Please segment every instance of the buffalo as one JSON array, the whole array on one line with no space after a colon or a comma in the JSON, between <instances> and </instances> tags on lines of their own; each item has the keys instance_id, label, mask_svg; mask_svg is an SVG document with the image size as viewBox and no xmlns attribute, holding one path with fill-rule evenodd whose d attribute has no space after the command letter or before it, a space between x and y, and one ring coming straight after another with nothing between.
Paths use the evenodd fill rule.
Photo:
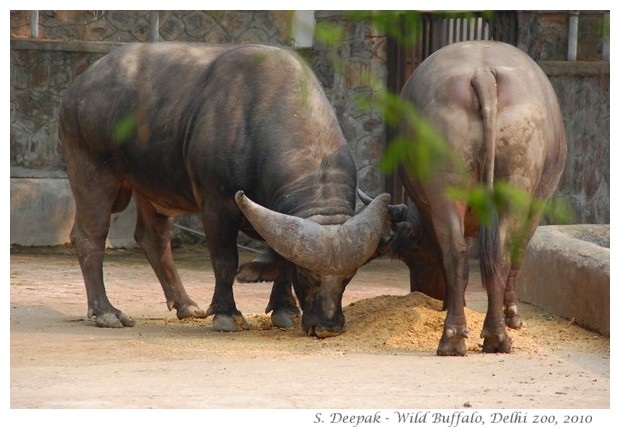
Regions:
<instances>
[{"instance_id":1,"label":"buffalo","mask_svg":"<svg viewBox=\"0 0 620 429\"><path fill-rule=\"evenodd\" d=\"M385 193L359 213L355 212L357 169L335 115L314 74L300 57L285 48L257 45L232 46L174 43L141 43L124 45L110 52L75 79L64 95L59 114L59 134L76 209L71 237L84 278L88 304L88 315L101 327L133 326L133 320L111 304L105 290L102 267L111 214L125 209L133 195L137 210L135 237L161 283L169 311L176 308L177 318L212 316L215 330L234 331L247 328L247 323L236 306L232 288L235 278L245 282L274 281L268 308L276 325L290 326L292 316L299 313L291 286L302 310L301 324L305 332L321 338L339 333L343 327L342 298L345 288L360 266L372 259L380 245L390 197ZM175 216L192 213L201 216L216 280L211 304L205 312L187 295L176 268L170 245ZM269 248L263 255L240 267L236 242L239 230L265 241Z\"/></svg>"},{"instance_id":2,"label":"buffalo","mask_svg":"<svg viewBox=\"0 0 620 429\"><path fill-rule=\"evenodd\" d=\"M546 75L530 57L517 48L504 43L491 41L473 41L451 44L435 52L417 68L402 89L401 99L407 101L443 138L451 155L437 165L431 178L416 176L404 162L399 171L404 187L413 204L390 207L394 237L391 243L392 254L407 263L410 270L411 288L443 300L447 313L437 355L465 355L468 332L464 309L469 266L468 241L477 237L482 282L488 293L488 307L482 332L483 352L510 352L512 343L505 326L517 329L522 326L515 287L524 252L542 217L544 204L555 191L565 165L567 147L561 111L554 91ZM500 185L530 197L525 216L519 216L516 210L490 210L488 222L482 222L467 200L448 195L447 189L471 189L480 185L491 193ZM416 124L404 121L399 134L415 145Z\"/></svg>"}]
</instances>

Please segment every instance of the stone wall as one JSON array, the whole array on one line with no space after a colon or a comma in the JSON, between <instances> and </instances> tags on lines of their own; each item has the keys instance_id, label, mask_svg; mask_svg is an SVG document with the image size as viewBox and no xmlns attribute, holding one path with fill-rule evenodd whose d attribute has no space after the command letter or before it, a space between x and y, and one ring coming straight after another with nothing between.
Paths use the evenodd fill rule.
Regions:
<instances>
[{"instance_id":1,"label":"stone wall","mask_svg":"<svg viewBox=\"0 0 620 429\"><path fill-rule=\"evenodd\" d=\"M57 113L62 94L71 81L91 64L117 45L127 42L146 42L154 38L161 41L194 41L214 43L260 43L289 46L294 44L291 25L291 12L263 11L39 11L39 40L31 40L31 11L11 11L11 166L29 169L63 170L64 163L57 139ZM374 33L367 24L349 25L342 15L335 14L347 29L346 41L341 44L335 57L329 47L316 47L309 55L309 61L316 71L337 114L358 166L360 183L369 193L376 194L383 190L383 177L377 166L383 145L384 133L383 121L376 113L360 111L355 101L357 94L369 92L369 86L359 78L370 69L381 77L385 76L385 39ZM333 59L346 64L347 70L345 78L334 71ZM154 37L151 31L154 26L160 29Z\"/></svg>"},{"instance_id":2,"label":"stone wall","mask_svg":"<svg viewBox=\"0 0 620 429\"><path fill-rule=\"evenodd\" d=\"M31 38L31 11L11 11L10 163L12 177L44 177L48 170L54 178L65 167L57 139L57 112L63 92L76 76L114 47L122 43L153 40L234 43L254 42L290 46L294 45L290 12L244 11L39 11L38 39ZM565 59L567 12L525 12L519 13L519 47L529 52L543 66L558 94L566 125L569 144L569 157L558 193L575 207L575 223L610 223L609 136L609 62L582 62L550 61ZM372 95L371 75L385 82L387 78L387 55L386 38L367 23L350 21L343 12L315 12L316 23L331 23L342 27L343 41L336 45L315 44L312 49L303 52L322 83L356 159L360 186L370 194L378 194L384 190L384 177L378 166L385 143L385 123L377 111L361 109L356 99L361 95ZM600 59L606 49L600 35L600 13L581 13L578 59L591 60L591 54Z\"/></svg>"},{"instance_id":3,"label":"stone wall","mask_svg":"<svg viewBox=\"0 0 620 429\"><path fill-rule=\"evenodd\" d=\"M10 99L11 117L10 140L10 159L11 167L46 170L64 170L64 162L58 142L57 133L58 110L63 93L71 82L82 72L116 45L109 43L87 43L11 40L11 86Z\"/></svg>"},{"instance_id":4,"label":"stone wall","mask_svg":"<svg viewBox=\"0 0 620 429\"><path fill-rule=\"evenodd\" d=\"M167 41L204 41L216 43L237 43L252 42L285 45L290 42L290 13L238 11L169 11L161 12L139 11L39 11L39 39L31 39L31 21L32 15L30 11L11 11L11 92L10 97L11 113L10 150L11 166L32 169L55 170L64 169L64 162L57 140L57 120L58 108L64 91L77 75L116 46L126 42L148 42L152 26L159 29L157 39Z\"/></svg>"},{"instance_id":5,"label":"stone wall","mask_svg":"<svg viewBox=\"0 0 620 429\"><path fill-rule=\"evenodd\" d=\"M566 165L556 194L569 203L573 210L573 223L586 224L610 224L610 62L541 62L557 94L562 110L567 137L568 152Z\"/></svg>"},{"instance_id":6,"label":"stone wall","mask_svg":"<svg viewBox=\"0 0 620 429\"><path fill-rule=\"evenodd\" d=\"M330 24L339 26L342 30L342 42L335 44L326 44L316 43L312 58L313 69L321 82L330 101L335 110L344 134L352 149L358 166L359 186L370 194L375 195L384 190L384 177L378 165L385 143L385 123L378 111L361 107L359 101L360 96L373 96L371 77L386 83L387 75L387 59L386 38L366 22L350 22L342 12L315 12L316 25Z\"/></svg>"},{"instance_id":7,"label":"stone wall","mask_svg":"<svg viewBox=\"0 0 620 429\"><path fill-rule=\"evenodd\" d=\"M518 18L518 47L529 54L535 61L563 61L567 59L568 34L570 11L519 11ZM605 11L585 11L578 11L578 34L577 61L600 61L608 55L608 49L605 45L606 38L604 34L605 28Z\"/></svg>"},{"instance_id":8,"label":"stone wall","mask_svg":"<svg viewBox=\"0 0 620 429\"><path fill-rule=\"evenodd\" d=\"M566 11L521 11L518 16L519 25L518 46L539 62L555 89L562 111L567 137L568 152L566 165L556 195L568 203L573 210L573 224L609 224L610 218L610 62L601 60L609 55L609 42L604 33L605 25L605 11L578 11L578 38L577 61L567 61L568 29L570 13Z\"/></svg>"},{"instance_id":9,"label":"stone wall","mask_svg":"<svg viewBox=\"0 0 620 429\"><path fill-rule=\"evenodd\" d=\"M291 45L291 12L265 11L123 11L39 11L38 39L69 41L143 42L154 41L197 41L215 43L244 43L248 42L287 45ZM11 37L16 38L31 38L31 11L11 11ZM153 34L152 28L160 29Z\"/></svg>"}]
</instances>

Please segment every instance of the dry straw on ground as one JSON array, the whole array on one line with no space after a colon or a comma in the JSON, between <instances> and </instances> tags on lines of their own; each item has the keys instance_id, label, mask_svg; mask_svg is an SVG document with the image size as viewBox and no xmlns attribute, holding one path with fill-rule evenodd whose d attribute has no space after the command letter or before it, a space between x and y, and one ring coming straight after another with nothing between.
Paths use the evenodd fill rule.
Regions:
<instances>
[{"instance_id":1,"label":"dry straw on ground","mask_svg":"<svg viewBox=\"0 0 620 429\"><path fill-rule=\"evenodd\" d=\"M239 340L246 341L245 346L252 350L254 341L259 341L262 348L267 342L274 341L267 347L274 351L295 353L300 351L309 352L422 352L435 353L442 331L446 313L442 309L442 303L421 293L414 292L406 295L396 296L386 295L360 300L345 307L346 329L341 335L320 340L309 338L302 333L299 326L291 330L273 329L269 316L262 314L245 314L252 330L236 334ZM519 330L507 329L513 341L513 352L544 354L564 349L569 345L585 351L598 349L603 353L609 353L609 339L583 329L568 321L536 312L529 315L524 315L525 326ZM466 342L470 353L481 352L482 340L480 336L485 315L466 307L465 311L470 335ZM210 321L186 321L187 324L199 324L210 329ZM176 318L168 318L168 324L180 324Z\"/></svg>"}]
</instances>

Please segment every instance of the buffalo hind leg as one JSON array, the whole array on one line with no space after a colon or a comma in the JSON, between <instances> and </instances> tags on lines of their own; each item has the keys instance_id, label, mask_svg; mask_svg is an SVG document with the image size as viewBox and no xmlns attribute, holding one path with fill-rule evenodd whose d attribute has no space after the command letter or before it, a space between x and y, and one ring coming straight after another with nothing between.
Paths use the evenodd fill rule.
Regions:
<instances>
[{"instance_id":1,"label":"buffalo hind leg","mask_svg":"<svg viewBox=\"0 0 620 429\"><path fill-rule=\"evenodd\" d=\"M206 318L206 313L187 295L175 265L170 242L174 223L174 218L157 213L151 203L140 194L136 193L134 197L138 213L135 234L135 238L153 269L162 287L169 310L176 309L178 319L193 318Z\"/></svg>"},{"instance_id":2,"label":"buffalo hind leg","mask_svg":"<svg viewBox=\"0 0 620 429\"><path fill-rule=\"evenodd\" d=\"M502 277L498 274L494 280L489 280L485 282L488 298L488 306L481 336L483 343L482 351L486 353L510 353L512 345L512 339L508 336L504 314L502 313L505 288L504 279L509 269L502 268L501 271Z\"/></svg>"},{"instance_id":3,"label":"buffalo hind leg","mask_svg":"<svg viewBox=\"0 0 620 429\"><path fill-rule=\"evenodd\" d=\"M447 310L443 333L438 345L437 354L443 356L465 356L467 351L465 340L468 336L467 324L464 310L465 302L465 291L468 281L469 270L466 240L464 236L463 221L458 209L453 203L437 205L439 209L434 213L433 222L437 239L442 252L442 259L447 287L444 306Z\"/></svg>"},{"instance_id":4,"label":"buffalo hind leg","mask_svg":"<svg viewBox=\"0 0 620 429\"><path fill-rule=\"evenodd\" d=\"M516 282L520 271L520 267L516 268L513 266L510 270L506 283L506 286L504 294L504 312L505 322L507 326L513 329L519 329L523 326L523 322L518 312L518 299L516 291Z\"/></svg>"},{"instance_id":5,"label":"buffalo hind leg","mask_svg":"<svg viewBox=\"0 0 620 429\"><path fill-rule=\"evenodd\" d=\"M447 313L444 325L444 330L436 353L441 356L465 356L467 351L465 340L468 336L468 332L465 314L464 312L465 300L464 294L467 283L468 271L468 267L466 250L462 249L457 244L452 252L449 250L444 252L444 264L448 278L447 283L453 285L446 297L446 303Z\"/></svg>"},{"instance_id":6,"label":"buffalo hind leg","mask_svg":"<svg viewBox=\"0 0 620 429\"><path fill-rule=\"evenodd\" d=\"M131 189L122 188L121 184L105 171L101 171L91 165L88 160L83 159L83 165L76 169L70 161L67 166L76 208L74 223L70 235L71 242L75 249L84 279L88 305L88 318L95 318L96 325L100 327L120 328L134 325L134 321L112 305L108 299L105 288L103 277L103 264L106 240L109 231L111 212L116 211L122 211L129 202L131 195Z\"/></svg>"},{"instance_id":7,"label":"buffalo hind leg","mask_svg":"<svg viewBox=\"0 0 620 429\"><path fill-rule=\"evenodd\" d=\"M482 351L486 353L510 353L512 345L512 339L507 335L505 317L503 312L506 287L506 279L510 270L510 262L505 250L505 242L501 240L502 236L509 236L506 224L506 219L501 220L496 216L491 226L481 226L480 233L480 262L482 282L487 292L488 300L487 312L480 337L484 339ZM506 234L499 232L504 230Z\"/></svg>"},{"instance_id":8,"label":"buffalo hind leg","mask_svg":"<svg viewBox=\"0 0 620 429\"><path fill-rule=\"evenodd\" d=\"M516 284L518 276L520 272L522 262L529 242L536 229L540 222L542 215L542 204L531 204L529 216L522 231L514 234L515 239L520 241L511 244L517 249L513 253L510 271L507 277L506 286L504 294L504 310L505 322L507 326L514 329L518 329L523 326L523 322L518 312L518 299L516 289Z\"/></svg>"},{"instance_id":9,"label":"buffalo hind leg","mask_svg":"<svg viewBox=\"0 0 620 429\"><path fill-rule=\"evenodd\" d=\"M86 232L81 221L76 218L71 233L71 242L76 250L77 255L83 276L87 295L88 309L88 318L94 318L98 327L120 328L134 325L134 321L112 305L107 296L103 279L103 264L105 248L105 242L107 235L94 235Z\"/></svg>"}]
</instances>

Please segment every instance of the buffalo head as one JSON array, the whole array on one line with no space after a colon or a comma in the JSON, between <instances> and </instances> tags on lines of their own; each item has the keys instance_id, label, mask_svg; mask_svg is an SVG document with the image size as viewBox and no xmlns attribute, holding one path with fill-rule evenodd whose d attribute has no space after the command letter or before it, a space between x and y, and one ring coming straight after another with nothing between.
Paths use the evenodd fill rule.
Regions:
<instances>
[{"instance_id":1,"label":"buffalo head","mask_svg":"<svg viewBox=\"0 0 620 429\"><path fill-rule=\"evenodd\" d=\"M390 196L386 194L380 195L362 211L355 216L337 219L334 223L326 223L323 218L319 221L284 214L271 210L252 201L240 190L235 197L238 206L255 230L277 255L266 256L254 263L261 263L262 277L253 281L273 281L285 277L291 281L303 312L301 323L305 333L322 338L337 334L343 329L345 320L342 310L342 299L344 291L357 269L373 258L380 246L383 227L386 221ZM242 273L241 276L247 278L253 276ZM292 264L282 263L281 257ZM241 267L240 272L251 267Z\"/></svg>"},{"instance_id":2,"label":"buffalo head","mask_svg":"<svg viewBox=\"0 0 620 429\"><path fill-rule=\"evenodd\" d=\"M419 212L416 206L412 203L411 207L404 204L388 205L388 216L390 224L391 233L390 240L385 243L379 250L379 256L389 253L392 258L403 260L408 259L411 253L419 250L419 244L422 237L422 225ZM358 194L362 202L369 206L374 200L362 191L358 189Z\"/></svg>"},{"instance_id":3,"label":"buffalo head","mask_svg":"<svg viewBox=\"0 0 620 429\"><path fill-rule=\"evenodd\" d=\"M403 261L408 267L410 271L410 290L421 292L436 299L444 300L446 296L446 284L439 251L433 238L433 233L425 228L421 213L415 203L411 202L409 205L401 204L388 206L388 215L391 233L391 239L378 249L379 255L389 254L393 258ZM359 189L358 194L361 200L367 205L371 204L374 200Z\"/></svg>"}]
</instances>

